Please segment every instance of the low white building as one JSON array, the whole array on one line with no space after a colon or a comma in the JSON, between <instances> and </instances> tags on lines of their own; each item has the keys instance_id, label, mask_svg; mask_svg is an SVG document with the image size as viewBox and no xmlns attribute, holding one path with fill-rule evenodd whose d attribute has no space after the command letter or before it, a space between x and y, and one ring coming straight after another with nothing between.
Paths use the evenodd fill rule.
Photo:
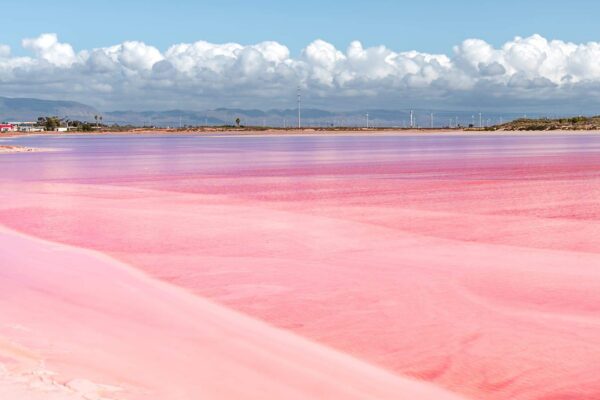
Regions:
<instances>
[{"instance_id":1,"label":"low white building","mask_svg":"<svg viewBox=\"0 0 600 400\"><path fill-rule=\"evenodd\" d=\"M9 122L9 124L14 126L15 127L14 131L25 132L39 132L44 131L44 128L39 126L37 122Z\"/></svg>"}]
</instances>

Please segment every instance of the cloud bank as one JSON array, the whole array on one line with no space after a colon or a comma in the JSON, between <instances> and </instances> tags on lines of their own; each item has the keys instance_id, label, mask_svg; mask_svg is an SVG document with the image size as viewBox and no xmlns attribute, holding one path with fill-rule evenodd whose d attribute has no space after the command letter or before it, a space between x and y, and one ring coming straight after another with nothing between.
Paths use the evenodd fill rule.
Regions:
<instances>
[{"instance_id":1,"label":"cloud bank","mask_svg":"<svg viewBox=\"0 0 600 400\"><path fill-rule=\"evenodd\" d=\"M359 41L353 41L344 52L324 40L313 41L295 58L286 46L276 42L264 42L252 45L242 45L234 43L216 44L201 41L174 45L163 52L144 42L130 41L109 47L77 51L69 44L60 42L56 34L44 34L36 38L23 39L22 46L32 55L13 56L10 47L0 44L0 89L3 95L20 97L29 96L78 100L106 109L178 108L233 106L250 108L293 107L296 86L302 87L307 104L335 109L361 107L397 108L404 107L446 107L512 109L516 107L553 107L560 110L600 106L600 41L579 44L547 39L539 35L514 39L497 48L480 39L468 39L454 47L448 55L415 51L397 52L383 46L365 48Z\"/></svg>"}]
</instances>

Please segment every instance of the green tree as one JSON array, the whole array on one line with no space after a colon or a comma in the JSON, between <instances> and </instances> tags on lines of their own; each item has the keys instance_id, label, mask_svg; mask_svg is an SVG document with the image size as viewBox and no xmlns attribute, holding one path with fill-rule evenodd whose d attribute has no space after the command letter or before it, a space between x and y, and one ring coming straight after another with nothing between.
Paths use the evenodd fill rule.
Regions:
<instances>
[{"instance_id":1,"label":"green tree","mask_svg":"<svg viewBox=\"0 0 600 400\"><path fill-rule=\"evenodd\" d=\"M60 126L60 119L57 117L42 117L38 118L38 125L40 125L44 127L47 131L53 131Z\"/></svg>"}]
</instances>

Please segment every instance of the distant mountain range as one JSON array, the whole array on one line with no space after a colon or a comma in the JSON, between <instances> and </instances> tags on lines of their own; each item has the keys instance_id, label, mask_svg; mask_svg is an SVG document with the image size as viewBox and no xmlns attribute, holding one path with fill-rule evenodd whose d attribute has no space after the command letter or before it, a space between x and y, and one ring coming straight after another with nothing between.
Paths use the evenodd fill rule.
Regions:
<instances>
[{"instance_id":1,"label":"distant mountain range","mask_svg":"<svg viewBox=\"0 0 600 400\"><path fill-rule=\"evenodd\" d=\"M298 109L272 109L268 110L248 109L218 108L213 110L190 111L186 110L152 111L124 111L108 112L103 114L105 123L124 125L128 124L148 126L170 127L208 125L234 125L238 117L244 126L291 127L296 127L298 123ZM396 110L376 109L349 111L330 111L319 109L302 109L301 113L302 127L328 127L333 126L362 127L367 125L367 119L370 127L410 127L410 110ZM479 121L479 114L463 111L431 110L413 110L414 126L431 127L431 116L433 112L433 123L435 127L478 125ZM482 115L482 125L495 125L523 117L523 114L509 113L488 113Z\"/></svg>"},{"instance_id":2,"label":"distant mountain range","mask_svg":"<svg viewBox=\"0 0 600 400\"><path fill-rule=\"evenodd\" d=\"M273 109L269 110L222 108L209 110L127 111L102 112L91 106L79 102L45 100L25 98L12 98L0 97L0 121L34 121L41 116L56 116L69 119L94 122L94 115L102 115L104 124L168 127L211 125L233 125L238 117L242 125L251 126L294 127L298 124L298 109ZM405 127L410 126L410 110L373 109L350 111L331 111L307 108L302 110L302 127L349 126L367 126L367 118L370 126ZM479 113L471 111L429 110L414 110L414 126L431 127L433 112L433 126L438 127L479 125L480 121ZM524 114L510 113L486 112L481 115L481 123L486 126L503 123L524 117ZM553 116L537 113L526 117L536 118Z\"/></svg>"},{"instance_id":3,"label":"distant mountain range","mask_svg":"<svg viewBox=\"0 0 600 400\"><path fill-rule=\"evenodd\" d=\"M78 102L46 100L27 98L12 98L0 97L0 119L5 122L30 121L36 121L39 116L58 116L61 118L66 117L72 120L93 120L98 111L92 107Z\"/></svg>"}]
</instances>

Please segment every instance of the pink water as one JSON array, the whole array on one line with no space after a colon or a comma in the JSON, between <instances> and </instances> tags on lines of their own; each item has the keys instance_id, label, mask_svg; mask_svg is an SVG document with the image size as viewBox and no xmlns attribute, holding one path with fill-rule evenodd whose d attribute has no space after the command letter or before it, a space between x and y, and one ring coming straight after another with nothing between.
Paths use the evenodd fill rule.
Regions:
<instances>
[{"instance_id":1,"label":"pink water","mask_svg":"<svg viewBox=\"0 0 600 400\"><path fill-rule=\"evenodd\" d=\"M21 144L63 148L63 152L5 155L0 158L0 225L50 241L98 251L191 292L399 375L425 381L472 399L599 399L600 391L600 136L468 137L284 137L272 138L142 137L112 136L102 137L19 139Z\"/></svg>"}]
</instances>

